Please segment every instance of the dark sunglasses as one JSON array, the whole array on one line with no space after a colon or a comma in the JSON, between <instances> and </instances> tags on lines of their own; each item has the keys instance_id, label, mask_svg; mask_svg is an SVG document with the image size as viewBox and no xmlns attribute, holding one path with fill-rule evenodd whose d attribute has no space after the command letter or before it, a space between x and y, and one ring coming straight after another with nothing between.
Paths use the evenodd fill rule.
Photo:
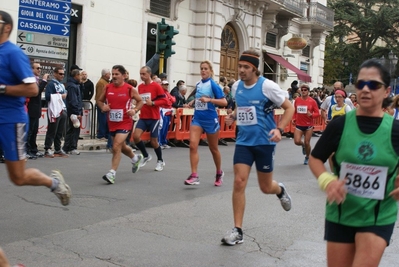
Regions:
<instances>
[{"instance_id":1,"label":"dark sunglasses","mask_svg":"<svg viewBox=\"0 0 399 267\"><path fill-rule=\"evenodd\" d=\"M385 84L378 81L371 80L367 81L362 80L358 80L355 84L355 87L360 90L361 90L367 85L370 90L377 90L384 86L386 86Z\"/></svg>"},{"instance_id":2,"label":"dark sunglasses","mask_svg":"<svg viewBox=\"0 0 399 267\"><path fill-rule=\"evenodd\" d=\"M65 73L56 73L59 75L65 75Z\"/></svg>"},{"instance_id":3,"label":"dark sunglasses","mask_svg":"<svg viewBox=\"0 0 399 267\"><path fill-rule=\"evenodd\" d=\"M308 91L308 89L306 88L301 88L301 91Z\"/></svg>"},{"instance_id":4,"label":"dark sunglasses","mask_svg":"<svg viewBox=\"0 0 399 267\"><path fill-rule=\"evenodd\" d=\"M38 68L38 70L43 68L39 67L36 67L37 70Z\"/></svg>"}]
</instances>

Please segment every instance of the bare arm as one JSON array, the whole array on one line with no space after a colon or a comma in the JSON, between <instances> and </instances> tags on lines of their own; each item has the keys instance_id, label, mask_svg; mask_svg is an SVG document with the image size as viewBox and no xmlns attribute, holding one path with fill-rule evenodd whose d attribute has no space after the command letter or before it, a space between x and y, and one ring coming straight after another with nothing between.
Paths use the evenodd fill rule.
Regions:
<instances>
[{"instance_id":1,"label":"bare arm","mask_svg":"<svg viewBox=\"0 0 399 267\"><path fill-rule=\"evenodd\" d=\"M38 95L39 91L38 87L36 83L21 83L23 84L15 85L6 85L6 90L5 95L14 96L18 96L18 97L22 96L27 97L33 97Z\"/></svg>"}]
</instances>

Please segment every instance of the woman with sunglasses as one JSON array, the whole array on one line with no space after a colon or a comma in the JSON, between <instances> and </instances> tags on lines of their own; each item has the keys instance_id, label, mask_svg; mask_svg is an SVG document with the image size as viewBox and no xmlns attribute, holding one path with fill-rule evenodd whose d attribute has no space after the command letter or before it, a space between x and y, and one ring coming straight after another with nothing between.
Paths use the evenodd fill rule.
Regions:
<instances>
[{"instance_id":1,"label":"woman with sunglasses","mask_svg":"<svg viewBox=\"0 0 399 267\"><path fill-rule=\"evenodd\" d=\"M389 244L398 212L397 201L399 197L399 180L396 174L399 161L399 122L389 115L383 112L382 107L383 100L389 96L390 90L390 72L375 59L369 59L362 64L355 84L359 107L331 121L326 128L311 154L309 162L310 169L317 178L320 188L326 192L327 199L326 206L325 233L324 237L327 242L327 266L332 267L357 266L378 266L385 249ZM333 174L327 172L324 163L333 152L334 165Z\"/></svg>"}]
</instances>

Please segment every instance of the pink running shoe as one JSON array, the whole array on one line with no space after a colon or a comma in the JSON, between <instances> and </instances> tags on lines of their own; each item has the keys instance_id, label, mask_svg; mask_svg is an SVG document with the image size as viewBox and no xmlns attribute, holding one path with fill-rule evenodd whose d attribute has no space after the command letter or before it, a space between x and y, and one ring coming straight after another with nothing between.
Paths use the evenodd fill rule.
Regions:
<instances>
[{"instance_id":1,"label":"pink running shoe","mask_svg":"<svg viewBox=\"0 0 399 267\"><path fill-rule=\"evenodd\" d=\"M197 176L192 176L192 174L185 180L184 184L185 182L185 185L199 185L200 183L199 177Z\"/></svg>"},{"instance_id":2,"label":"pink running shoe","mask_svg":"<svg viewBox=\"0 0 399 267\"><path fill-rule=\"evenodd\" d=\"M223 170L221 174L216 174L215 178L215 182L214 185L219 187L220 186L224 183L223 182L224 173Z\"/></svg>"}]
</instances>

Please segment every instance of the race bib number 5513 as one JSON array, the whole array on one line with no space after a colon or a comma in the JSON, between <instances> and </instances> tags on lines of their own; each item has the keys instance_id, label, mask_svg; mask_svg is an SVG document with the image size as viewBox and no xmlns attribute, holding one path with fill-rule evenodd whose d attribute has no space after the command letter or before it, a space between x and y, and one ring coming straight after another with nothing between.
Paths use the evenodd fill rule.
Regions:
<instances>
[{"instance_id":1,"label":"race bib number 5513","mask_svg":"<svg viewBox=\"0 0 399 267\"><path fill-rule=\"evenodd\" d=\"M248 125L255 125L258 123L257 120L256 111L254 106L250 106L248 107L238 107L237 110L237 125L245 126Z\"/></svg>"},{"instance_id":2,"label":"race bib number 5513","mask_svg":"<svg viewBox=\"0 0 399 267\"><path fill-rule=\"evenodd\" d=\"M380 200L384 199L385 186L387 181L388 167L380 166L376 166L355 164L343 162L341 164L340 179L346 179L346 186L348 193L354 195L365 198L376 199Z\"/></svg>"}]
</instances>

